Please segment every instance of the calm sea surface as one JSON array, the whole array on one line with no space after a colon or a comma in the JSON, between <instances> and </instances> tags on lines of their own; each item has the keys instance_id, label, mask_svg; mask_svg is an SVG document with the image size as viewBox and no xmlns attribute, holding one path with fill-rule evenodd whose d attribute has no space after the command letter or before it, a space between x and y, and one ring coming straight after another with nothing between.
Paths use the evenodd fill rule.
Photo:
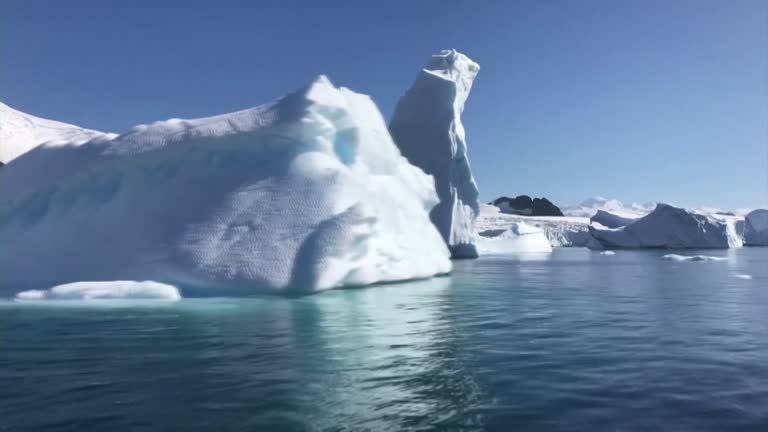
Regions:
<instances>
[{"instance_id":1,"label":"calm sea surface","mask_svg":"<svg viewBox=\"0 0 768 432\"><path fill-rule=\"evenodd\" d=\"M175 303L103 303L96 306L73 302L29 306L0 301L0 431L356 431L360 430L627 431L768 431L768 248L702 252L729 258L719 262L678 262L661 259L661 251L618 251L613 257L581 249L563 249L532 259L491 258L456 262L454 276L419 282L328 292L304 298L190 299Z\"/></svg>"}]
</instances>

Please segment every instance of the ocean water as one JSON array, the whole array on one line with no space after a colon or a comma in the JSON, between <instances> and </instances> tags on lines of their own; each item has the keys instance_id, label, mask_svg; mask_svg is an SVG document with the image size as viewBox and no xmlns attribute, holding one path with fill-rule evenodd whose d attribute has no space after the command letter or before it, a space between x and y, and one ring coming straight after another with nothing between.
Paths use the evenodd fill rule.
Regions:
<instances>
[{"instance_id":1,"label":"ocean water","mask_svg":"<svg viewBox=\"0 0 768 432\"><path fill-rule=\"evenodd\" d=\"M747 249L688 252L727 257L724 261L681 262L662 259L662 251L618 251L612 257L583 249L562 249L548 255L520 258L488 258L457 262L454 275L427 281L328 292L304 298L190 299L175 303L68 302L40 305L0 303L0 431L359 431L401 430L436 431L480 430L499 431L768 431L768 249Z\"/></svg>"}]
</instances>

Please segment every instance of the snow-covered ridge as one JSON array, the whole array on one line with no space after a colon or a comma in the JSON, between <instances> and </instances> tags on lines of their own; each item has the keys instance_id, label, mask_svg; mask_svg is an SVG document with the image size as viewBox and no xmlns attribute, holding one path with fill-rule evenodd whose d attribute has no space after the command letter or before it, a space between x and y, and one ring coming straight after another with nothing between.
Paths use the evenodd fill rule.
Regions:
<instances>
[{"instance_id":1,"label":"snow-covered ridge","mask_svg":"<svg viewBox=\"0 0 768 432\"><path fill-rule=\"evenodd\" d=\"M95 138L112 139L118 135L83 128L65 123L36 117L16 110L5 104L0 103L0 163L5 164L36 147L44 143L48 143L52 145L65 143L74 144L80 144Z\"/></svg>"},{"instance_id":2,"label":"snow-covered ridge","mask_svg":"<svg viewBox=\"0 0 768 432\"><path fill-rule=\"evenodd\" d=\"M618 200L599 197L591 197L576 205L564 207L562 207L563 213L567 216L585 217L590 218L596 214L599 209L617 215L627 217L638 217L643 216L653 210L655 206L655 203L638 204L634 203L630 204L625 204Z\"/></svg>"},{"instance_id":3,"label":"snow-covered ridge","mask_svg":"<svg viewBox=\"0 0 768 432\"><path fill-rule=\"evenodd\" d=\"M406 158L412 163L434 177L440 203L432 209L430 216L455 258L475 258L478 254L475 245L475 221L479 212L478 189L472 174L468 158L465 131L460 118L473 81L479 70L479 66L466 56L454 50L446 50L432 56L426 67L418 75L414 83L398 101L390 126L392 137Z\"/></svg>"},{"instance_id":4,"label":"snow-covered ridge","mask_svg":"<svg viewBox=\"0 0 768 432\"><path fill-rule=\"evenodd\" d=\"M395 145L375 104L367 96L334 86L322 76L308 86L264 106L220 116L190 120L171 120L137 127L113 140L93 140L78 146L44 146L1 168L0 221L0 290L36 289L79 281L150 280L181 287L184 296L246 294L262 291L312 292L337 287L426 277L451 271L449 251L427 214L438 201L432 177L407 162Z\"/></svg>"}]
</instances>

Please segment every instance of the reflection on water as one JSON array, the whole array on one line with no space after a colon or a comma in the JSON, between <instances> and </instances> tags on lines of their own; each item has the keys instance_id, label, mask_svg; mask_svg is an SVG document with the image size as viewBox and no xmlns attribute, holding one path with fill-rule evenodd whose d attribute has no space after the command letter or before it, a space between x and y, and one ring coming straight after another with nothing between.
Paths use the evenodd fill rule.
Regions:
<instances>
[{"instance_id":1,"label":"reflection on water","mask_svg":"<svg viewBox=\"0 0 768 432\"><path fill-rule=\"evenodd\" d=\"M493 257L455 262L454 276L418 282L336 291L298 299L269 298L185 300L176 304L87 307L71 303L67 307L0 304L0 430L571 430L763 430L768 421L768 287L767 251L761 248L716 252L729 258L724 262L674 262L661 259L662 251L619 251L612 257L574 248L531 259ZM752 280L737 278L733 274L750 274Z\"/></svg>"}]
</instances>

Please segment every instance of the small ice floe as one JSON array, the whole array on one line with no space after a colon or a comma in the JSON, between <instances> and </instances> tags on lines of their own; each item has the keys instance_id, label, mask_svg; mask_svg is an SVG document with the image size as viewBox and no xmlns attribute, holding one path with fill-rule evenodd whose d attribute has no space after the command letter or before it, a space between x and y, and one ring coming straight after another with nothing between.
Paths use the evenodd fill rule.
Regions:
<instances>
[{"instance_id":1,"label":"small ice floe","mask_svg":"<svg viewBox=\"0 0 768 432\"><path fill-rule=\"evenodd\" d=\"M662 257L662 259L681 262L684 261L714 262L719 261L726 261L728 257L720 257L703 255L687 256L675 254L667 254Z\"/></svg>"},{"instance_id":2,"label":"small ice floe","mask_svg":"<svg viewBox=\"0 0 768 432\"><path fill-rule=\"evenodd\" d=\"M77 282L55 286L45 290L29 290L18 293L15 298L18 301L72 300L103 300L126 299L175 301L181 300L181 295L177 287L153 281L99 281L97 282Z\"/></svg>"},{"instance_id":3,"label":"small ice floe","mask_svg":"<svg viewBox=\"0 0 768 432\"><path fill-rule=\"evenodd\" d=\"M615 255L615 252L610 250L605 251L599 253L602 255Z\"/></svg>"},{"instance_id":4,"label":"small ice floe","mask_svg":"<svg viewBox=\"0 0 768 432\"><path fill-rule=\"evenodd\" d=\"M752 279L752 276L747 274L735 274L734 277L739 279L750 280Z\"/></svg>"}]
</instances>

